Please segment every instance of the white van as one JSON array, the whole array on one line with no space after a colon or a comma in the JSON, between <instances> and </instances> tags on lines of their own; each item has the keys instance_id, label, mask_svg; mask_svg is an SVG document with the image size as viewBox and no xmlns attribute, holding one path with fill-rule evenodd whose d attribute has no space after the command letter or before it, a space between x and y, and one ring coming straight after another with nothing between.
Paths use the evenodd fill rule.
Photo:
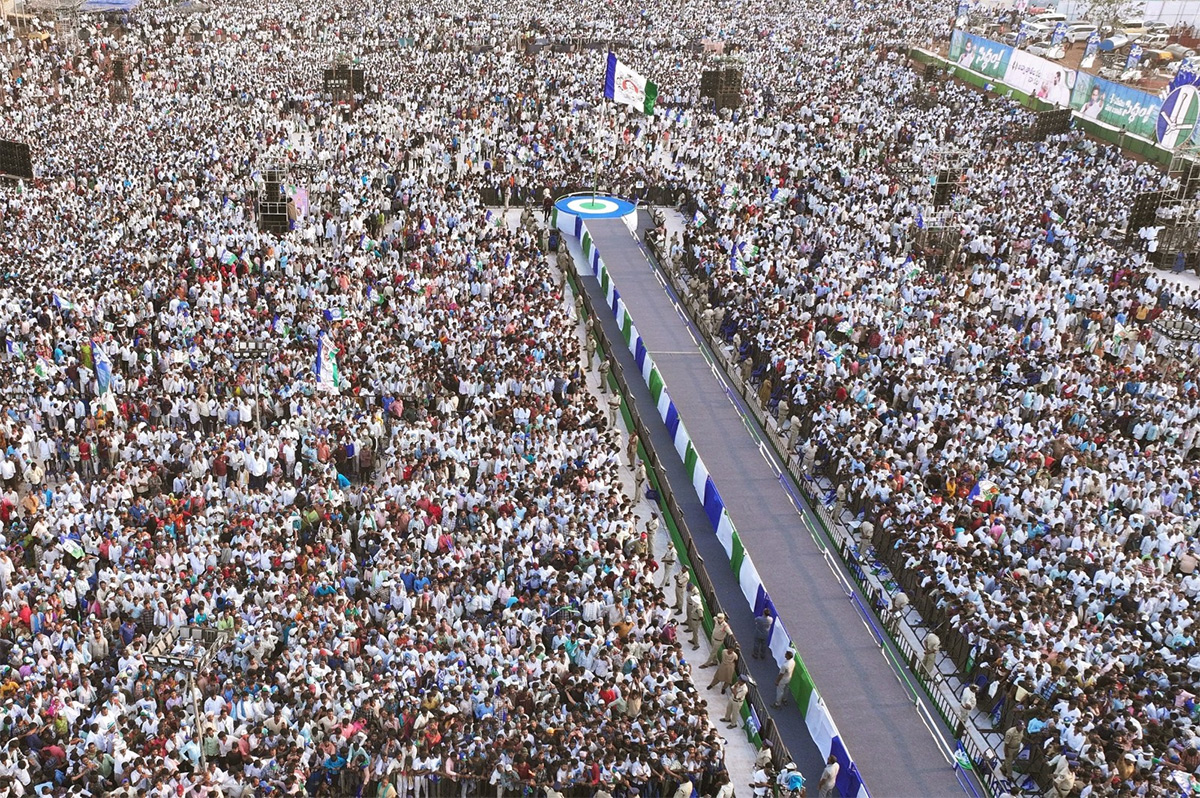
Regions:
<instances>
[{"instance_id":1,"label":"white van","mask_svg":"<svg viewBox=\"0 0 1200 798\"><path fill-rule=\"evenodd\" d=\"M1052 29L1059 22L1067 22L1067 15L1054 11L1046 11L1029 17L1028 16L1027 22L1041 25L1045 24L1049 24Z\"/></svg>"},{"instance_id":2,"label":"white van","mask_svg":"<svg viewBox=\"0 0 1200 798\"><path fill-rule=\"evenodd\" d=\"M1080 21L1068 23L1066 39L1072 43L1086 42L1093 32L1097 31L1098 27L1095 23Z\"/></svg>"},{"instance_id":3,"label":"white van","mask_svg":"<svg viewBox=\"0 0 1200 798\"><path fill-rule=\"evenodd\" d=\"M1147 29L1144 21L1140 19L1119 19L1114 22L1114 33L1123 33L1130 37L1136 37L1145 33Z\"/></svg>"}]
</instances>

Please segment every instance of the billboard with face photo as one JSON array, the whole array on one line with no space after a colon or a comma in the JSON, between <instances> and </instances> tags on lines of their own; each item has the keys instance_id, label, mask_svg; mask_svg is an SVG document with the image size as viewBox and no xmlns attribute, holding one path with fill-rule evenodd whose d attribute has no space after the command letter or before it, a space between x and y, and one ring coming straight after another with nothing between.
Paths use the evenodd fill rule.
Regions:
<instances>
[{"instance_id":1,"label":"billboard with face photo","mask_svg":"<svg viewBox=\"0 0 1200 798\"><path fill-rule=\"evenodd\" d=\"M1009 47L975 35L956 30L951 37L950 60L960 67L997 80L1003 80L1013 50Z\"/></svg>"},{"instance_id":2,"label":"billboard with face photo","mask_svg":"<svg viewBox=\"0 0 1200 798\"><path fill-rule=\"evenodd\" d=\"M1085 72L1079 72L1071 97L1071 107L1079 111L1084 117L1149 141L1157 141L1156 126L1162 106L1162 100L1155 96L1131 87L1111 82Z\"/></svg>"},{"instance_id":3,"label":"billboard with face photo","mask_svg":"<svg viewBox=\"0 0 1200 798\"><path fill-rule=\"evenodd\" d=\"M1024 51L1016 50L1011 55L1003 81L1013 89L1044 100L1058 107L1067 107L1070 103L1071 90L1075 82L1075 72L1048 60L1030 54Z\"/></svg>"}]
</instances>

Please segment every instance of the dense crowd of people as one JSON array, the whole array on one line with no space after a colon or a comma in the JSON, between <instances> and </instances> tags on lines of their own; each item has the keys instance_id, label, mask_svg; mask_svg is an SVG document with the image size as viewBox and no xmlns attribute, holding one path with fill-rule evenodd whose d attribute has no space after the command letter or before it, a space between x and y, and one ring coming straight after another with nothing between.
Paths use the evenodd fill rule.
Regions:
<instances>
[{"instance_id":1,"label":"dense crowd of people","mask_svg":"<svg viewBox=\"0 0 1200 798\"><path fill-rule=\"evenodd\" d=\"M1124 236L1135 194L1172 185L1162 171L1074 133L1031 142L1015 134L1030 125L1028 114L964 86L939 83L935 105L921 101L931 90L905 62L862 53L841 57L843 73L805 85L813 115L776 124L772 145L725 130L739 160L737 171L693 187L694 217L674 252L686 278L705 299L708 331L728 347L763 404L785 424L804 474L831 478L867 545L891 545L888 559L912 570L951 628L969 637L981 713L1014 719L1016 759L1025 743L1041 747L1058 795L1179 794L1199 765L1195 694L1200 656L1193 626L1199 586L1195 487L1200 426L1195 346L1161 337L1149 325L1161 316L1196 319L1200 291L1151 268L1143 235ZM963 165L946 205L934 206L937 174L945 164ZM856 108L841 107L836 92L853 85Z\"/></svg>"},{"instance_id":2,"label":"dense crowd of people","mask_svg":"<svg viewBox=\"0 0 1200 798\"><path fill-rule=\"evenodd\" d=\"M0 187L0 335L5 343L0 422L0 588L0 794L241 796L274 794L414 796L542 791L547 795L729 795L722 743L683 658L652 536L622 480L624 439L587 383L576 309L547 257L548 231L527 213L516 229L480 199L485 188L507 205L591 168L605 136L590 118L593 151L581 136L598 97L597 53L527 55L520 47L530 5L464 19L362 3L324 9L284 3L144 8L124 19L85 17L84 32L0 28L0 100L7 135L33 143L36 179ZM151 642L186 625L220 631L222 641L192 687L183 672L146 660ZM259 231L252 200L277 174L285 186L291 230L282 237ZM342 105L323 95L322 70L346 57L369 75L367 92ZM622 25L629 9L597 16L596 37Z\"/></svg>"},{"instance_id":3,"label":"dense crowd of people","mask_svg":"<svg viewBox=\"0 0 1200 798\"><path fill-rule=\"evenodd\" d=\"M801 462L841 483L867 541L889 539L971 641L994 680L1022 685L1021 737L1046 748L1062 795L1154 794L1198 767L1194 691L1200 664L1191 603L1200 591L1195 538L1196 352L1158 340L1148 322L1200 310L1200 294L1157 275L1123 234L1134 194L1168 182L1161 172L1075 134L1018 142L1027 114L955 83L928 87L905 55L904 45L946 39L951 11L930 3L616 2L596 7L517 1L452 9L346 2L320 9L284 2L150 5L122 18L84 17L84 31L0 26L0 106L7 136L33 144L36 179L0 187L0 326L3 339L0 655L0 795L23 795L39 784L70 795L445 794L532 789L603 794L717 793L724 779L721 744L692 685L653 553L621 480L623 442L586 382L573 309L547 259L548 231L532 221L512 230L495 204L542 206L548 192L594 179L627 196L655 186L697 211L674 251L709 303L712 331L734 347L766 405L792 423ZM195 685L145 664L149 640L188 623L219 629L232 639ZM662 87L654 117L612 108L599 99L605 43ZM698 95L712 42L734 55L747 76L740 109L713 112ZM260 232L253 211L274 170L291 200L287 236ZM367 87L350 105L323 92L322 70L342 61L364 70ZM946 162L963 166L949 205L935 209L928 177ZM265 359L245 357L244 341L265 345Z\"/></svg>"}]
</instances>

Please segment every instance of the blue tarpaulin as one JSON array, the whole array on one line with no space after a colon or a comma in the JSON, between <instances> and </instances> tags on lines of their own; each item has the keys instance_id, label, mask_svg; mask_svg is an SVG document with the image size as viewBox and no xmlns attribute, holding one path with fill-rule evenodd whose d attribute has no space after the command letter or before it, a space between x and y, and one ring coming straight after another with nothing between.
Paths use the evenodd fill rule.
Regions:
<instances>
[{"instance_id":1,"label":"blue tarpaulin","mask_svg":"<svg viewBox=\"0 0 1200 798\"><path fill-rule=\"evenodd\" d=\"M140 4L140 0L86 0L79 9L80 13L127 12L132 10Z\"/></svg>"}]
</instances>

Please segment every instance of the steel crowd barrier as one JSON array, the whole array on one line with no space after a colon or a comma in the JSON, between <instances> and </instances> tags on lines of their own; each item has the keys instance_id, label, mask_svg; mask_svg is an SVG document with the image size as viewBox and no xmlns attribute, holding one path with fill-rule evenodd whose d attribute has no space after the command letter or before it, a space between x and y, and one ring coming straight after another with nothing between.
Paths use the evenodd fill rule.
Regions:
<instances>
[{"instance_id":1,"label":"steel crowd barrier","mask_svg":"<svg viewBox=\"0 0 1200 798\"><path fill-rule=\"evenodd\" d=\"M867 596L871 614L878 618L895 648L902 653L904 663L949 728L953 730L966 761L959 757L960 767L972 769L990 795L1001 795L1015 788L998 770L996 754L1003 731L1020 719L1015 710L1015 685L1000 685L1004 698L995 702L1001 709L990 714L998 717L990 728L982 729L972 720L961 722L961 696L954 693L939 667L930 675L920 665L925 652L918 644L925 637L903 618L887 612L891 599L884 600L885 592L876 580L869 578L850 531L829 512L828 492L821 489L816 479L803 473L799 456L790 450L774 416L763 408L753 383L743 378L722 342L715 340L702 322L701 297L680 282L680 275L665 267L670 258L664 258L656 236L650 236L644 241L683 304L692 322L707 343L786 466L860 590ZM974 665L975 646L958 630L949 625L949 618L921 584L921 574L905 566L905 558L895 550L890 532L884 531L881 545L875 545L875 559L884 564L922 621L919 625L937 633L942 642L941 655L935 658L935 665L948 658L964 684L970 683ZM1050 770L1041 747L1031 740L1026 742L1030 756L1024 772L1044 791L1051 783Z\"/></svg>"},{"instance_id":2,"label":"steel crowd barrier","mask_svg":"<svg viewBox=\"0 0 1200 798\"><path fill-rule=\"evenodd\" d=\"M745 550L710 474L698 455L659 372L649 354L584 222L578 237L590 273L598 280L606 300L605 312L615 317L624 344L631 352L669 433L707 516L724 548L750 610L756 615L770 607L775 618L768 642L775 663L782 664L786 651L794 651L796 666L789 687L797 706L804 712L805 723L823 758L833 754L840 765L836 789L845 798L870 795L824 703L767 592L749 554ZM675 526L672 537L706 600L705 630L710 633L712 612L722 610L693 543L694 533L680 514L667 521ZM753 740L760 742L764 731L772 741L777 765L781 753L786 752L766 711L766 702L757 687L753 687L744 714ZM678 510L661 467L660 454L647 449L653 484L665 486L663 496L671 497L667 509ZM642 442L650 440L633 404L627 400L622 403ZM613 358L611 373L623 396L628 396L628 381L619 363ZM589 314L597 313L585 291L579 290ZM575 228L560 227L561 233L575 237Z\"/></svg>"}]
</instances>

